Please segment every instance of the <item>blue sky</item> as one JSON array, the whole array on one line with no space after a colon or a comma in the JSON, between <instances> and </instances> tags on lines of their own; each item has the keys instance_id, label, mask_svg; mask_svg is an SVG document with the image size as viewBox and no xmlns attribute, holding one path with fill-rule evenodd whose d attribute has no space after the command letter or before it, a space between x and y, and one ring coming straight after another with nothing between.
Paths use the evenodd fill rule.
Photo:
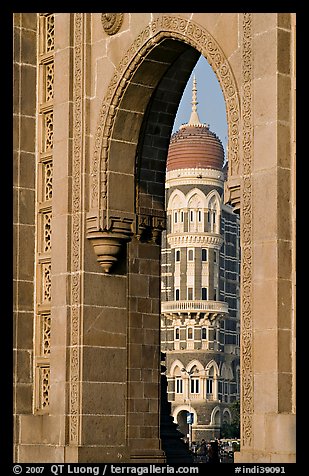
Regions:
<instances>
[{"instance_id":1,"label":"blue sky","mask_svg":"<svg viewBox=\"0 0 309 476\"><path fill-rule=\"evenodd\" d=\"M220 85L216 76L209 64L203 56L201 56L192 72L181 99L173 128L173 132L177 131L181 124L188 122L191 112L192 90L193 76L195 75L197 83L197 99L198 103L197 108L198 114L201 122L209 125L210 130L217 134L223 145L226 157L228 131L227 127L225 103L222 91Z\"/></svg>"}]
</instances>

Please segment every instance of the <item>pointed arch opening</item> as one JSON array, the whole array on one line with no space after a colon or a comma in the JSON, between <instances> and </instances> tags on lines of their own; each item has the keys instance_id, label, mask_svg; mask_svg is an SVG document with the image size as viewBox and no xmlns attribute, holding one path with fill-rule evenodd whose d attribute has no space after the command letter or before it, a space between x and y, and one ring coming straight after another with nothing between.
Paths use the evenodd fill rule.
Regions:
<instances>
[{"instance_id":1,"label":"pointed arch opening","mask_svg":"<svg viewBox=\"0 0 309 476\"><path fill-rule=\"evenodd\" d=\"M152 322L159 322L160 300L160 273L158 269L161 233L166 227L165 196L165 176L167 152L175 116L184 88L201 53L208 59L219 79L227 102L228 115L235 111L233 122L230 115L229 140L230 157L236 168L238 158L237 154L239 101L231 68L219 47L209 33L205 31L205 43L186 32L158 28L163 18L159 17L153 28L142 34L140 44L135 46L116 72L102 104L95 142L95 148L91 168L89 212L87 218L87 236L92 241L100 264L110 260L112 265L103 267L103 271L128 278L128 305L127 324L128 368L127 397L129 402L126 421L128 428L137 425L134 404L136 391L145 398L147 385L140 379L135 380L141 369L153 370L150 378L153 389L160 386L159 366L160 344L158 337L161 329ZM200 390L199 383L193 380L188 393L198 395ZM153 425L150 438L160 437L160 426ZM131 456L138 458L138 441L133 436L131 443L135 449ZM155 391L153 390L152 412L159 415L159 409L155 402ZM110 244L118 241L121 250L112 250ZM180 325L180 347L185 345L186 337L182 338ZM211 52L207 49L208 41L212 42ZM139 342L141 328L145 331ZM151 262L145 265L147 257ZM118 192L120 187L123 193Z\"/></svg>"}]
</instances>

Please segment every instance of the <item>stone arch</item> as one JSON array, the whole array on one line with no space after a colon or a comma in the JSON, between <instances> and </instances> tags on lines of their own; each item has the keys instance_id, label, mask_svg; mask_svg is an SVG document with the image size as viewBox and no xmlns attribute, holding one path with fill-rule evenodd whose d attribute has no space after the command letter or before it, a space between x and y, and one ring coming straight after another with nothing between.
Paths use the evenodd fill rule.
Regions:
<instances>
[{"instance_id":1,"label":"stone arch","mask_svg":"<svg viewBox=\"0 0 309 476\"><path fill-rule=\"evenodd\" d=\"M201 202L202 206L202 208L206 208L206 199L205 195L200 189L196 188L192 189L186 196L186 206L189 208L193 201L195 197ZM195 208L195 203L194 206Z\"/></svg>"},{"instance_id":2,"label":"stone arch","mask_svg":"<svg viewBox=\"0 0 309 476\"><path fill-rule=\"evenodd\" d=\"M156 18L135 40L115 71L102 104L94 140L94 150L90 166L89 207L86 222L88 239L92 242L98 261L107 274L113 269L116 277L122 274L128 277L128 329L127 349L140 347L138 351L129 353L127 395L129 402L126 421L126 429L137 425L133 408L135 388L139 386L133 382L132 361L138 367L148 366L151 358L153 389L159 385L158 373L159 365L159 342L155 338L160 329L152 327L151 342L156 341L155 345L144 345L133 335L142 329L146 318L159 310L160 293L157 284L158 273L160 234L165 228L164 182L167 152L173 122L183 90L199 56L203 54L212 67L221 85L226 104L229 135L228 146L230 168L229 173L237 174L239 167L239 133L240 115L239 98L235 80L230 66L218 44L206 30L190 20L167 15L163 15ZM158 440L160 429L156 420L151 433L152 457L161 458ZM136 446L140 443L133 436L130 441L132 445L130 459L137 462L144 450ZM152 260L146 281L139 273L143 256ZM119 256L121 269L116 267ZM118 194L119 187L124 193ZM144 388L139 393L147 392ZM155 405L151 407L155 413Z\"/></svg>"},{"instance_id":3,"label":"stone arch","mask_svg":"<svg viewBox=\"0 0 309 476\"><path fill-rule=\"evenodd\" d=\"M167 206L167 212L168 212L176 208L185 208L186 206L186 198L183 192L178 189L177 189L175 190L174 190L169 198L169 200Z\"/></svg>"},{"instance_id":4,"label":"stone arch","mask_svg":"<svg viewBox=\"0 0 309 476\"><path fill-rule=\"evenodd\" d=\"M232 416L230 410L228 408L224 408L223 412L222 413L222 420L223 424L224 422L230 424L232 420Z\"/></svg>"},{"instance_id":5,"label":"stone arch","mask_svg":"<svg viewBox=\"0 0 309 476\"><path fill-rule=\"evenodd\" d=\"M177 359L172 364L169 372L170 376L175 376L175 371L179 369L181 372L181 370L184 366L181 361Z\"/></svg>"},{"instance_id":6,"label":"stone arch","mask_svg":"<svg viewBox=\"0 0 309 476\"><path fill-rule=\"evenodd\" d=\"M210 418L210 425L215 426L220 426L221 422L221 415L220 408L221 407L217 406L212 410Z\"/></svg>"},{"instance_id":7,"label":"stone arch","mask_svg":"<svg viewBox=\"0 0 309 476\"><path fill-rule=\"evenodd\" d=\"M203 366L200 361L199 361L196 359L194 359L187 364L186 369L189 373L195 366L197 368L199 372L202 372L204 370Z\"/></svg>"},{"instance_id":8,"label":"stone arch","mask_svg":"<svg viewBox=\"0 0 309 476\"><path fill-rule=\"evenodd\" d=\"M90 201L87 219L88 238L93 239L93 245L98 243L98 231L120 231L120 239L127 241L133 232L139 234L147 228L162 230L165 225L165 219L162 183L165 171L166 152L174 116L183 90L192 69L200 53L206 58L217 76L225 99L229 132L228 151L230 167L229 174L237 174L239 167L239 136L240 110L238 92L232 70L220 47L207 30L191 20L167 15L162 15L153 20L138 36L120 62L114 73L101 107L95 139L90 178ZM161 157L147 157L147 140L154 139L155 135L154 130L159 121L155 112L161 99L160 94L169 89L170 100L170 114L159 113L162 126L156 141L161 144ZM178 67L177 63L179 59L187 61L177 90L168 85ZM115 190L115 183L130 190L124 204ZM168 61L152 67L163 52ZM102 249L95 246L96 254L102 253ZM158 120L151 124L151 116L156 116ZM125 165L118 157L126 156ZM127 175L119 177L121 171ZM145 74L148 68L151 74Z\"/></svg>"},{"instance_id":9,"label":"stone arch","mask_svg":"<svg viewBox=\"0 0 309 476\"><path fill-rule=\"evenodd\" d=\"M212 360L205 366L206 375L210 375L210 370L213 369L214 369L214 374L215 376L219 376L219 371L218 364L213 360Z\"/></svg>"},{"instance_id":10,"label":"stone arch","mask_svg":"<svg viewBox=\"0 0 309 476\"><path fill-rule=\"evenodd\" d=\"M190 406L187 404L182 404L184 405L180 405L175 408L172 415L174 419L174 422L178 423L177 422L177 417L179 413L183 411L190 412L194 414L194 422L198 421L197 420L197 414L194 408Z\"/></svg>"},{"instance_id":11,"label":"stone arch","mask_svg":"<svg viewBox=\"0 0 309 476\"><path fill-rule=\"evenodd\" d=\"M214 190L208 194L206 198L207 202L208 217L208 221L210 229L211 230L217 233L219 233L220 228L221 206L221 199L219 193L215 190Z\"/></svg>"},{"instance_id":12,"label":"stone arch","mask_svg":"<svg viewBox=\"0 0 309 476\"><path fill-rule=\"evenodd\" d=\"M207 195L206 200L206 207L210 209L215 209L220 210L220 206L221 200L219 193L215 190L213 190Z\"/></svg>"}]
</instances>

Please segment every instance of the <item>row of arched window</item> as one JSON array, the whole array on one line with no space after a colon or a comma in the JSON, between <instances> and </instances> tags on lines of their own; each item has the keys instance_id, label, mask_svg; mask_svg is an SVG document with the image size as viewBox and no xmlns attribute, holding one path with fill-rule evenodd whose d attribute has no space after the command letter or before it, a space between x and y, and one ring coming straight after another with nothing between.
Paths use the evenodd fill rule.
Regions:
<instances>
[{"instance_id":1,"label":"row of arched window","mask_svg":"<svg viewBox=\"0 0 309 476\"><path fill-rule=\"evenodd\" d=\"M195 252L195 248L188 248L187 251L187 261L191 262L194 261ZM201 248L201 252L200 257L201 255L201 261L204 262L208 261L208 249L206 248ZM180 248L176 248L175 251L175 261L176 263L180 262L181 255L180 250ZM218 250L214 250L214 263L218 263Z\"/></svg>"},{"instance_id":2,"label":"row of arched window","mask_svg":"<svg viewBox=\"0 0 309 476\"><path fill-rule=\"evenodd\" d=\"M180 361L174 361L171 367L169 375L169 380L174 382L174 390L175 394L180 395L185 393L185 391L189 394L199 396L208 399L220 399L227 402L230 394L239 395L240 383L240 369L239 364L236 368L235 375L232 370L231 366L223 362L220 367L213 359L204 368L200 362L193 363L185 368L182 366Z\"/></svg>"},{"instance_id":3,"label":"row of arched window","mask_svg":"<svg viewBox=\"0 0 309 476\"><path fill-rule=\"evenodd\" d=\"M214 378L214 377L218 378L220 377L227 380L237 380L238 373L240 369L239 364L236 368L235 376L231 366L231 365L225 362L218 363L213 359L208 362L205 367L199 360L195 359L192 361L185 367L179 359L176 359L172 364L170 368L169 375L171 377L181 377L183 378L187 375L193 376L199 375L203 375L207 377Z\"/></svg>"},{"instance_id":4,"label":"row of arched window","mask_svg":"<svg viewBox=\"0 0 309 476\"><path fill-rule=\"evenodd\" d=\"M213 337L210 339L209 331L208 327L204 326L199 329L192 326L188 326L186 329L186 338L190 340L196 339L207 340L218 340L218 334L219 330L216 328L212 328ZM174 329L174 340L180 340L180 328L181 327L177 326Z\"/></svg>"},{"instance_id":5,"label":"row of arched window","mask_svg":"<svg viewBox=\"0 0 309 476\"><path fill-rule=\"evenodd\" d=\"M167 213L170 218L171 233L185 232L185 221L187 221L186 231L191 232L212 232L217 234L220 233L221 199L219 194L216 190L212 190L207 196L200 190L195 188L186 195L178 189L173 191L169 199L167 209Z\"/></svg>"}]
</instances>

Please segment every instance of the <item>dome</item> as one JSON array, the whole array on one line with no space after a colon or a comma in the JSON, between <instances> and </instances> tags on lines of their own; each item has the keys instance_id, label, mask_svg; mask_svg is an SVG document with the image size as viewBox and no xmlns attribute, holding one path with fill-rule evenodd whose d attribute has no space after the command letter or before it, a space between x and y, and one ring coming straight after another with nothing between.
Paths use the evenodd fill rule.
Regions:
<instances>
[{"instance_id":1,"label":"dome","mask_svg":"<svg viewBox=\"0 0 309 476\"><path fill-rule=\"evenodd\" d=\"M179 131L172 135L169 147L167 161L167 171L185 168L209 168L222 170L224 159L224 150L221 142L215 133L211 132L207 125L192 125L188 124L181 127Z\"/></svg>"},{"instance_id":2,"label":"dome","mask_svg":"<svg viewBox=\"0 0 309 476\"><path fill-rule=\"evenodd\" d=\"M179 130L172 135L169 147L167 161L167 171L186 168L207 168L216 169L221 171L224 163L224 151L222 143L215 133L209 130L209 126L205 124L201 124L196 109L196 81L194 77L193 83L192 98L192 111L190 119L188 123L181 126Z\"/></svg>"}]
</instances>

